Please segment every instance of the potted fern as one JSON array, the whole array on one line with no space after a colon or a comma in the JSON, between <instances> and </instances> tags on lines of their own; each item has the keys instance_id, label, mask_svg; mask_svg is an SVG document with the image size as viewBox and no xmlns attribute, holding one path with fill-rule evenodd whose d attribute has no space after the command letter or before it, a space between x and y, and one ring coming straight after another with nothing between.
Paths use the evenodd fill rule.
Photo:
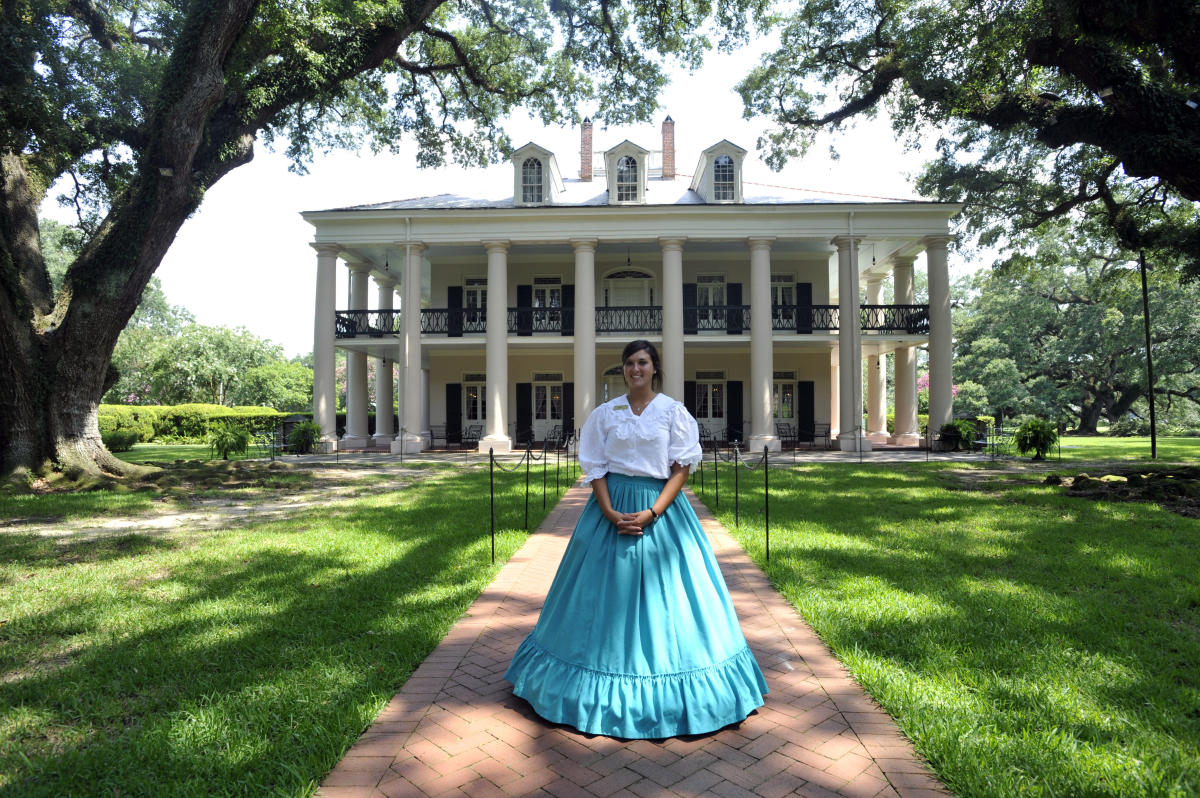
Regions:
<instances>
[{"instance_id":1,"label":"potted fern","mask_svg":"<svg viewBox=\"0 0 1200 798\"><path fill-rule=\"evenodd\" d=\"M1045 460L1045 455L1058 440L1058 433L1056 425L1049 420L1036 418L1028 418L1018 428L1014 436L1014 445L1021 454L1034 453L1033 460Z\"/></svg>"}]
</instances>

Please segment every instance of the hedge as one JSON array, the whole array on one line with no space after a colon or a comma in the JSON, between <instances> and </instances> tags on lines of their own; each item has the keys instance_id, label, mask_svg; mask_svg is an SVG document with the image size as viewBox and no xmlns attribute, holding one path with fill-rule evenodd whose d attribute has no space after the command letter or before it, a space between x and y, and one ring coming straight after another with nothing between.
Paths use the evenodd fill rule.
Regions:
<instances>
[{"instance_id":1,"label":"hedge","mask_svg":"<svg viewBox=\"0 0 1200 798\"><path fill-rule=\"evenodd\" d=\"M186 404L173 406L144 406L100 405L98 419L102 434L119 430L136 430L141 440L165 443L204 443L210 432L225 426L243 430L252 435L274 431L287 414L265 407L230 407L208 404Z\"/></svg>"}]
</instances>

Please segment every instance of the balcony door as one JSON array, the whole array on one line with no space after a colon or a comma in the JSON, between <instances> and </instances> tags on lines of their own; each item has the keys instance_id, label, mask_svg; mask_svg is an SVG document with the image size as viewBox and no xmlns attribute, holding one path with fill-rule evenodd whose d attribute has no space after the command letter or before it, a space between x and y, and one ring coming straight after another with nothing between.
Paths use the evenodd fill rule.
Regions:
<instances>
[{"instance_id":1,"label":"balcony door","mask_svg":"<svg viewBox=\"0 0 1200 798\"><path fill-rule=\"evenodd\" d=\"M604 307L626 307L649 306L654 304L654 279L651 274L637 270L628 269L611 274L605 279L603 287Z\"/></svg>"},{"instance_id":2,"label":"balcony door","mask_svg":"<svg viewBox=\"0 0 1200 798\"><path fill-rule=\"evenodd\" d=\"M726 308L727 300L725 280L724 275L698 275L696 286L697 326L698 331L726 331Z\"/></svg>"},{"instance_id":3,"label":"balcony door","mask_svg":"<svg viewBox=\"0 0 1200 798\"><path fill-rule=\"evenodd\" d=\"M602 378L600 389L600 404L622 395L626 393L626 388L623 376L623 370L621 365L616 365L604 371Z\"/></svg>"},{"instance_id":4,"label":"balcony door","mask_svg":"<svg viewBox=\"0 0 1200 798\"><path fill-rule=\"evenodd\" d=\"M544 441L557 426L557 432L561 433L564 419L564 401L563 378L561 373L540 373L534 375L532 408L533 412L532 422L534 439Z\"/></svg>"}]
</instances>

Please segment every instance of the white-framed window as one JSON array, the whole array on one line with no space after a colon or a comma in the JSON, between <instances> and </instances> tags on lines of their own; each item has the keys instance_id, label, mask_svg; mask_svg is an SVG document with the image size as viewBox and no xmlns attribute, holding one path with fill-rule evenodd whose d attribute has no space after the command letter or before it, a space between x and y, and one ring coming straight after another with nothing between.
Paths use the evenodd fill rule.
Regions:
<instances>
[{"instance_id":1,"label":"white-framed window","mask_svg":"<svg viewBox=\"0 0 1200 798\"><path fill-rule=\"evenodd\" d=\"M561 277L534 277L532 289L532 299L534 310L534 329L557 329L561 320L562 292Z\"/></svg>"},{"instance_id":2,"label":"white-framed window","mask_svg":"<svg viewBox=\"0 0 1200 798\"><path fill-rule=\"evenodd\" d=\"M654 285L656 279L649 273L638 270L625 269L606 275L603 282L603 307L653 306L655 301Z\"/></svg>"},{"instance_id":3,"label":"white-framed window","mask_svg":"<svg viewBox=\"0 0 1200 798\"><path fill-rule=\"evenodd\" d=\"M698 275L696 284L697 292L697 330L717 330L724 331L726 327L726 288L724 275Z\"/></svg>"},{"instance_id":4,"label":"white-framed window","mask_svg":"<svg viewBox=\"0 0 1200 798\"><path fill-rule=\"evenodd\" d=\"M623 368L620 364L609 368L603 372L600 389L602 394L601 403L606 402L625 393L626 389L624 382Z\"/></svg>"},{"instance_id":5,"label":"white-framed window","mask_svg":"<svg viewBox=\"0 0 1200 798\"><path fill-rule=\"evenodd\" d=\"M635 202L639 200L638 191L639 187L638 164L637 159L631 156L626 156L618 159L616 185L618 202Z\"/></svg>"},{"instance_id":6,"label":"white-framed window","mask_svg":"<svg viewBox=\"0 0 1200 798\"><path fill-rule=\"evenodd\" d=\"M772 326L776 329L793 329L795 324L795 305L796 299L794 275L772 274L771 278L772 316L776 323Z\"/></svg>"},{"instance_id":7,"label":"white-framed window","mask_svg":"<svg viewBox=\"0 0 1200 798\"><path fill-rule=\"evenodd\" d=\"M486 420L486 374L478 373L470 373L463 376L463 417L466 422L482 422Z\"/></svg>"},{"instance_id":8,"label":"white-framed window","mask_svg":"<svg viewBox=\"0 0 1200 798\"><path fill-rule=\"evenodd\" d=\"M720 155L713 161L713 181L714 201L734 201L736 197L736 189L735 168L733 160L729 155Z\"/></svg>"},{"instance_id":9,"label":"white-framed window","mask_svg":"<svg viewBox=\"0 0 1200 798\"><path fill-rule=\"evenodd\" d=\"M791 421L795 419L795 371L775 371L773 377L773 390L772 399L773 417L780 421Z\"/></svg>"},{"instance_id":10,"label":"white-framed window","mask_svg":"<svg viewBox=\"0 0 1200 798\"><path fill-rule=\"evenodd\" d=\"M543 168L541 160L531 157L525 160L522 165L522 202L533 204L542 203L544 195Z\"/></svg>"},{"instance_id":11,"label":"white-framed window","mask_svg":"<svg viewBox=\"0 0 1200 798\"><path fill-rule=\"evenodd\" d=\"M476 332L485 330L486 326L487 300L487 280L483 277L465 278L464 293L464 331Z\"/></svg>"}]
</instances>

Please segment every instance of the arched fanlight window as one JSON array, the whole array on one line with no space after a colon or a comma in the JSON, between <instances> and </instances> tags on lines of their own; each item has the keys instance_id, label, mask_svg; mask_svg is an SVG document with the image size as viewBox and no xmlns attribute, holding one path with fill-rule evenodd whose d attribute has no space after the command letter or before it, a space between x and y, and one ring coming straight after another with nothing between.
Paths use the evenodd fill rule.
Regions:
<instances>
[{"instance_id":1,"label":"arched fanlight window","mask_svg":"<svg viewBox=\"0 0 1200 798\"><path fill-rule=\"evenodd\" d=\"M634 202L638 200L638 169L637 160L630 156L624 156L617 163L617 202Z\"/></svg>"},{"instance_id":2,"label":"arched fanlight window","mask_svg":"<svg viewBox=\"0 0 1200 798\"><path fill-rule=\"evenodd\" d=\"M733 159L727 155L721 155L716 158L713 165L713 196L716 201L732 201L736 199L735 184L735 173Z\"/></svg>"},{"instance_id":3,"label":"arched fanlight window","mask_svg":"<svg viewBox=\"0 0 1200 798\"><path fill-rule=\"evenodd\" d=\"M522 203L543 203L543 190L542 163L539 159L530 157L524 161L522 167Z\"/></svg>"}]
</instances>

